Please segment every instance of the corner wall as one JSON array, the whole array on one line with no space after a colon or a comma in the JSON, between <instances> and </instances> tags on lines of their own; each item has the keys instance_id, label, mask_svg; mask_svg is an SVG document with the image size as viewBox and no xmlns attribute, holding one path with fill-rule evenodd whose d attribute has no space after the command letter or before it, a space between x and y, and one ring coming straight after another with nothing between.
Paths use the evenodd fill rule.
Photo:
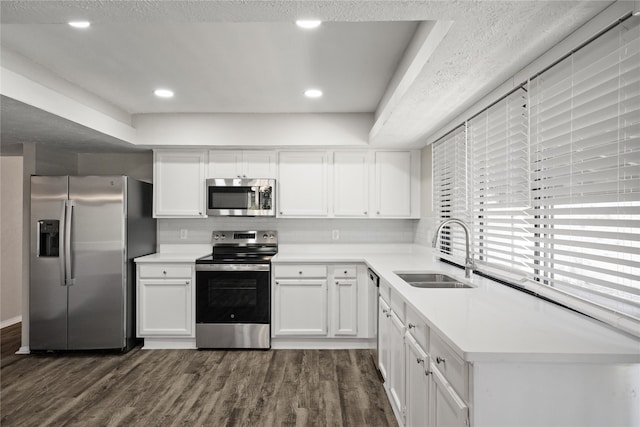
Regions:
<instances>
[{"instance_id":1,"label":"corner wall","mask_svg":"<svg viewBox=\"0 0 640 427\"><path fill-rule=\"evenodd\" d=\"M22 321L22 315L22 259L23 239L22 235L23 221L22 211L23 191L23 156L1 156L0 161L0 328Z\"/></svg>"},{"instance_id":2,"label":"corner wall","mask_svg":"<svg viewBox=\"0 0 640 427\"><path fill-rule=\"evenodd\" d=\"M421 151L421 216L420 220L416 222L414 243L430 247L437 220L433 208L432 175L432 144L425 146Z\"/></svg>"}]
</instances>

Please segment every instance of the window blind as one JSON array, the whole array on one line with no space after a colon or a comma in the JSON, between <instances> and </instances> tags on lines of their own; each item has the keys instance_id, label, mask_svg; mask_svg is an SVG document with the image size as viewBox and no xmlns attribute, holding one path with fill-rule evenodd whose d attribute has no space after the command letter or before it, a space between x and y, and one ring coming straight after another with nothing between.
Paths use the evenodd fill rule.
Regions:
<instances>
[{"instance_id":1,"label":"window blind","mask_svg":"<svg viewBox=\"0 0 640 427\"><path fill-rule=\"evenodd\" d=\"M640 318L640 17L631 17L530 81L531 149L531 203L529 232L535 244L529 265L536 282L636 319Z\"/></svg>"},{"instance_id":2,"label":"window blind","mask_svg":"<svg viewBox=\"0 0 640 427\"><path fill-rule=\"evenodd\" d=\"M468 187L469 183L467 176L468 154L465 127L461 125L434 144L432 160L433 168L434 210L438 223L449 218L459 218L469 222L468 197ZM465 254L465 237L463 229L457 225L447 225L441 230L438 249L442 254L450 256L452 260L464 264Z\"/></svg>"},{"instance_id":3,"label":"window blind","mask_svg":"<svg viewBox=\"0 0 640 427\"><path fill-rule=\"evenodd\" d=\"M530 269L531 250L532 244L529 235L526 209L529 208L530 197L529 186L529 155L527 93L524 87L520 87L500 101L467 122L467 137L472 156L472 194L471 198L473 217L474 252L478 269L498 277L513 276L518 279L526 277Z\"/></svg>"}]
</instances>

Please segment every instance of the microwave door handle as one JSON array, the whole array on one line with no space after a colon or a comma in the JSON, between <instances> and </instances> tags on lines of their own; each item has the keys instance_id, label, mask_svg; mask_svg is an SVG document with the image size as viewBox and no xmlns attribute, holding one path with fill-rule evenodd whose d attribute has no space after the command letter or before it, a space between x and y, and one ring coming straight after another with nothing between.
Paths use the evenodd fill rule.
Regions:
<instances>
[{"instance_id":1,"label":"microwave door handle","mask_svg":"<svg viewBox=\"0 0 640 427\"><path fill-rule=\"evenodd\" d=\"M258 210L261 209L260 204L260 187L255 187L254 195L255 199L255 202L254 209Z\"/></svg>"}]
</instances>

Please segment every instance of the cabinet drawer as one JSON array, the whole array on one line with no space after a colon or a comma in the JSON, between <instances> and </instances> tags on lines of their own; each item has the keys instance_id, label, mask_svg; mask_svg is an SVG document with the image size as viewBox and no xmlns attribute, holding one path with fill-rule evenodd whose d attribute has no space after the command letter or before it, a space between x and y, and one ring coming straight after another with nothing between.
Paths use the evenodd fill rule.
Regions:
<instances>
[{"instance_id":1,"label":"cabinet drawer","mask_svg":"<svg viewBox=\"0 0 640 427\"><path fill-rule=\"evenodd\" d=\"M413 309L413 308L406 303L406 321L407 329L412 336L423 349L427 349L428 347L429 329L426 324L421 318Z\"/></svg>"},{"instance_id":2,"label":"cabinet drawer","mask_svg":"<svg viewBox=\"0 0 640 427\"><path fill-rule=\"evenodd\" d=\"M151 264L141 264L138 269L140 278L185 278L190 279L192 275L192 265L183 265Z\"/></svg>"},{"instance_id":3,"label":"cabinet drawer","mask_svg":"<svg viewBox=\"0 0 640 427\"><path fill-rule=\"evenodd\" d=\"M379 284L379 295L388 305L390 301L390 284L381 278Z\"/></svg>"},{"instance_id":4,"label":"cabinet drawer","mask_svg":"<svg viewBox=\"0 0 640 427\"><path fill-rule=\"evenodd\" d=\"M430 337L430 353L433 362L438 369L443 375L457 393L466 401L469 395L468 390L468 364L456 354L454 350L447 344L434 332Z\"/></svg>"},{"instance_id":5,"label":"cabinet drawer","mask_svg":"<svg viewBox=\"0 0 640 427\"><path fill-rule=\"evenodd\" d=\"M274 273L276 278L326 278L327 274L327 269L326 265L274 265Z\"/></svg>"},{"instance_id":6,"label":"cabinet drawer","mask_svg":"<svg viewBox=\"0 0 640 427\"><path fill-rule=\"evenodd\" d=\"M356 266L352 265L347 265L345 266L338 266L334 267L333 274L335 279L350 278L356 278L357 273L357 269Z\"/></svg>"}]
</instances>

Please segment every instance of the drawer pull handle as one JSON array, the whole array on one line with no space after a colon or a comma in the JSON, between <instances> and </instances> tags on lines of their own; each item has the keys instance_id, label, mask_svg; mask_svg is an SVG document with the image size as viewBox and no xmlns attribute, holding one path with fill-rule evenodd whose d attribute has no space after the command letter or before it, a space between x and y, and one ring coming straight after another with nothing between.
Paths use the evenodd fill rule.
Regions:
<instances>
[{"instance_id":1,"label":"drawer pull handle","mask_svg":"<svg viewBox=\"0 0 640 427\"><path fill-rule=\"evenodd\" d=\"M446 359L445 358L441 358L439 355L437 358L436 356L436 360L437 364L444 363L446 363Z\"/></svg>"},{"instance_id":2,"label":"drawer pull handle","mask_svg":"<svg viewBox=\"0 0 640 427\"><path fill-rule=\"evenodd\" d=\"M416 328L416 325L412 323L409 323L408 326L409 329L413 329Z\"/></svg>"}]
</instances>

